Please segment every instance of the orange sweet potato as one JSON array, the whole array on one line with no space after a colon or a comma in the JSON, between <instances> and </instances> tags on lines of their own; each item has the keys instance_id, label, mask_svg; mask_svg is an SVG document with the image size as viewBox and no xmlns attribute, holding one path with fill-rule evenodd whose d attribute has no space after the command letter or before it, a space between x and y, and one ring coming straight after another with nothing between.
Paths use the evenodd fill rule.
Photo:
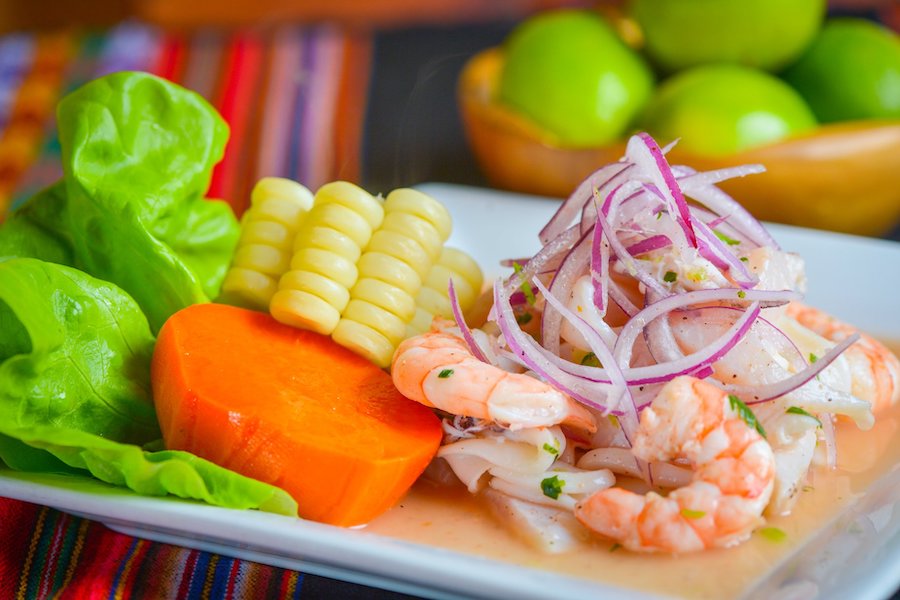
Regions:
<instances>
[{"instance_id":1,"label":"orange sweet potato","mask_svg":"<svg viewBox=\"0 0 900 600\"><path fill-rule=\"evenodd\" d=\"M435 454L441 439L440 422L429 409L400 395L385 372L324 336L283 325L264 313L218 304L198 304L179 311L168 320L159 333L152 364L152 381L154 398L166 448L188 451L245 475L281 487L297 499L300 517L348 527L363 524L389 508L404 494Z\"/></svg>"}]
</instances>

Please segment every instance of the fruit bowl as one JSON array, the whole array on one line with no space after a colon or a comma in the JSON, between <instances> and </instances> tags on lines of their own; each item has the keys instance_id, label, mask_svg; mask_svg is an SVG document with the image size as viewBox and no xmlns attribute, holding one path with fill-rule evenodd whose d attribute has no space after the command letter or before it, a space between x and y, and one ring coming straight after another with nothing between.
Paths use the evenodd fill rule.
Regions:
<instances>
[{"instance_id":1,"label":"fruit bowl","mask_svg":"<svg viewBox=\"0 0 900 600\"><path fill-rule=\"evenodd\" d=\"M690 165L700 171L759 162L768 169L763 173L725 182L721 186L760 219L795 225L877 237L891 230L900 221L900 120L885 121L856 121L822 125L813 132L727 156L711 157L695 155L675 148L668 155L670 163ZM474 155L492 186L515 191L557 197L566 197L585 176L603 164L618 160L624 153L624 143L594 148L568 148L558 144L552 135L496 102L496 90L504 55L498 47L476 54L465 65L459 81L458 96L464 128Z\"/></svg>"}]
</instances>

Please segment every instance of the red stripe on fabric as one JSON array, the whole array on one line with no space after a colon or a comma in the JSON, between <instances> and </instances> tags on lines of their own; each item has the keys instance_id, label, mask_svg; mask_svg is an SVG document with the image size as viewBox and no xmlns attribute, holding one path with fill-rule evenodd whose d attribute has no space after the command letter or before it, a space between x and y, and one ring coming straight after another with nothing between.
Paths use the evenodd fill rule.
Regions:
<instances>
[{"instance_id":1,"label":"red stripe on fabric","mask_svg":"<svg viewBox=\"0 0 900 600\"><path fill-rule=\"evenodd\" d=\"M225 595L225 600L231 599L235 597L235 589L241 561L237 560L234 560L231 565L229 572Z\"/></svg>"},{"instance_id":2,"label":"red stripe on fabric","mask_svg":"<svg viewBox=\"0 0 900 600\"><path fill-rule=\"evenodd\" d=\"M101 524L92 522L84 534L85 541L81 554L82 559L75 572L72 580L65 593L65 597L89 600L102 600L108 597L121 563L127 556L134 540L132 537L112 531Z\"/></svg>"},{"instance_id":3,"label":"red stripe on fabric","mask_svg":"<svg viewBox=\"0 0 900 600\"><path fill-rule=\"evenodd\" d=\"M0 499L0 538L3 542L0 546L0 598L14 598L17 590L23 561L28 552L40 513L42 507L32 504L10 499Z\"/></svg>"},{"instance_id":4,"label":"red stripe on fabric","mask_svg":"<svg viewBox=\"0 0 900 600\"><path fill-rule=\"evenodd\" d=\"M118 595L120 589L123 597L132 598L138 596L137 591L139 591L144 594L145 590L136 590L136 585L138 585L138 577L139 569L146 557L153 543L149 542L145 540L141 540L132 557L129 558L130 564L128 569L120 581L119 586ZM144 581L139 584L143 585Z\"/></svg>"},{"instance_id":5,"label":"red stripe on fabric","mask_svg":"<svg viewBox=\"0 0 900 600\"><path fill-rule=\"evenodd\" d=\"M258 90L258 81L262 66L263 47L255 33L243 33L235 36L228 53L224 68L224 77L217 107L224 120L228 123L231 133L222 161L214 168L208 196L212 198L222 198L232 206L236 214L242 213L248 199L236 197L235 190L235 180L242 155L250 105Z\"/></svg>"},{"instance_id":6,"label":"red stripe on fabric","mask_svg":"<svg viewBox=\"0 0 900 600\"><path fill-rule=\"evenodd\" d=\"M180 79L184 67L185 57L185 40L179 36L171 34L167 34L162 43L156 62L151 69L151 72L165 79L178 83Z\"/></svg>"},{"instance_id":7,"label":"red stripe on fabric","mask_svg":"<svg viewBox=\"0 0 900 600\"><path fill-rule=\"evenodd\" d=\"M190 551L184 566L178 588L178 598L185 598L188 596L193 576L199 553L196 551Z\"/></svg>"}]
</instances>

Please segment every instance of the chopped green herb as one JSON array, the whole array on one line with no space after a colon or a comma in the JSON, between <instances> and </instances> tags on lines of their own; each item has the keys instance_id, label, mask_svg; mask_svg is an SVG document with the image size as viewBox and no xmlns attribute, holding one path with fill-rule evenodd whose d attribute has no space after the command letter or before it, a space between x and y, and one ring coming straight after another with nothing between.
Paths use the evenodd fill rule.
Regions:
<instances>
[{"instance_id":1,"label":"chopped green herb","mask_svg":"<svg viewBox=\"0 0 900 600\"><path fill-rule=\"evenodd\" d=\"M782 530L776 527L765 527L758 530L759 533L768 540L772 542L780 543L787 539L787 534Z\"/></svg>"},{"instance_id":2,"label":"chopped green herb","mask_svg":"<svg viewBox=\"0 0 900 600\"><path fill-rule=\"evenodd\" d=\"M614 427L618 428L620 425L619 426L619 421L616 415L609 414L607 417L610 422Z\"/></svg>"},{"instance_id":3,"label":"chopped green herb","mask_svg":"<svg viewBox=\"0 0 900 600\"><path fill-rule=\"evenodd\" d=\"M822 425L821 421L815 416L811 414L802 408L795 406L790 407L786 409L786 414L795 414L805 416L814 419L819 425L820 428Z\"/></svg>"},{"instance_id":4,"label":"chopped green herb","mask_svg":"<svg viewBox=\"0 0 900 600\"><path fill-rule=\"evenodd\" d=\"M812 364L818 361L818 356L815 354L811 352L809 355L809 363Z\"/></svg>"},{"instance_id":5,"label":"chopped green herb","mask_svg":"<svg viewBox=\"0 0 900 600\"><path fill-rule=\"evenodd\" d=\"M810 492L814 490L814 487L810 485L806 485L801 488L801 491L806 492Z\"/></svg>"},{"instance_id":6,"label":"chopped green herb","mask_svg":"<svg viewBox=\"0 0 900 600\"><path fill-rule=\"evenodd\" d=\"M532 320L533 316L530 312L526 312L516 316L516 320L518 324L523 325L527 324Z\"/></svg>"},{"instance_id":7,"label":"chopped green herb","mask_svg":"<svg viewBox=\"0 0 900 600\"><path fill-rule=\"evenodd\" d=\"M618 543L615 543L610 547L609 552L614 552L618 550L623 547Z\"/></svg>"},{"instance_id":8,"label":"chopped green herb","mask_svg":"<svg viewBox=\"0 0 900 600\"><path fill-rule=\"evenodd\" d=\"M729 394L728 399L731 407L749 427L756 430L761 436L765 438L766 434L762 426L755 416L751 409L742 401L737 396Z\"/></svg>"},{"instance_id":9,"label":"chopped green herb","mask_svg":"<svg viewBox=\"0 0 900 600\"><path fill-rule=\"evenodd\" d=\"M562 492L562 488L565 486L565 481L558 478L555 474L554 476L546 478L541 481L541 488L544 495L553 499L557 499Z\"/></svg>"},{"instance_id":10,"label":"chopped green herb","mask_svg":"<svg viewBox=\"0 0 900 600\"><path fill-rule=\"evenodd\" d=\"M740 290L737 292L737 296L742 299L746 297L746 293L744 290Z\"/></svg>"},{"instance_id":11,"label":"chopped green herb","mask_svg":"<svg viewBox=\"0 0 900 600\"><path fill-rule=\"evenodd\" d=\"M675 272L671 271L667 271L663 276L663 280L666 282L675 282L677 279L677 275Z\"/></svg>"},{"instance_id":12,"label":"chopped green herb","mask_svg":"<svg viewBox=\"0 0 900 600\"><path fill-rule=\"evenodd\" d=\"M747 257L740 257L740 260L743 262L749 262L749 258Z\"/></svg>"},{"instance_id":13,"label":"chopped green herb","mask_svg":"<svg viewBox=\"0 0 900 600\"><path fill-rule=\"evenodd\" d=\"M536 301L536 298L533 290L529 282L523 281L520 286L521 290L525 296L526 300L530 305L534 305ZM513 265L514 272L517 273L521 272L524 268L519 264L514 262Z\"/></svg>"},{"instance_id":14,"label":"chopped green herb","mask_svg":"<svg viewBox=\"0 0 900 600\"><path fill-rule=\"evenodd\" d=\"M580 364L585 366L598 367L602 367L602 364L593 352L589 352L581 359Z\"/></svg>"},{"instance_id":15,"label":"chopped green herb","mask_svg":"<svg viewBox=\"0 0 900 600\"><path fill-rule=\"evenodd\" d=\"M736 245L740 244L740 240L736 240L717 230L713 230L713 232L720 240L724 242L728 245Z\"/></svg>"},{"instance_id":16,"label":"chopped green herb","mask_svg":"<svg viewBox=\"0 0 900 600\"><path fill-rule=\"evenodd\" d=\"M543 449L547 452L552 455L558 455L559 451L557 447L555 447L548 443L544 443L543 445Z\"/></svg>"},{"instance_id":17,"label":"chopped green herb","mask_svg":"<svg viewBox=\"0 0 900 600\"><path fill-rule=\"evenodd\" d=\"M691 519L698 519L703 517L706 515L706 511L701 511L684 508L679 513L686 518Z\"/></svg>"},{"instance_id":18,"label":"chopped green herb","mask_svg":"<svg viewBox=\"0 0 900 600\"><path fill-rule=\"evenodd\" d=\"M454 372L454 370L452 369L444 369L439 372L438 377L439 378L447 378L451 376Z\"/></svg>"}]
</instances>

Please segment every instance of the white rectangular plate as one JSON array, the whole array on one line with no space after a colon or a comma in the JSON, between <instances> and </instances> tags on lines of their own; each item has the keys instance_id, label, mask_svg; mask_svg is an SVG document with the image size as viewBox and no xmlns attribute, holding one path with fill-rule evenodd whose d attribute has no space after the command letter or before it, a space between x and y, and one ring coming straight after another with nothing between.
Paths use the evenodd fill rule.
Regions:
<instances>
[{"instance_id":1,"label":"white rectangular plate","mask_svg":"<svg viewBox=\"0 0 900 600\"><path fill-rule=\"evenodd\" d=\"M0 470L0 495L46 505L106 523L113 529L138 536L430 598L478 597L485 598L649 598L644 594L413 543L389 537L252 511L228 510L170 498L145 498L101 484ZM870 488L864 497L823 528L745 596L764 598L886 598L900 586L900 464ZM773 225L772 230L785 249L800 252L806 259L810 285L808 301L883 338L900 341L900 244ZM558 204L546 199L444 184L427 184L419 187L445 204L454 218L454 232L448 244L465 249L479 261L488 277L499 275L499 259L528 256L538 248L536 233Z\"/></svg>"}]
</instances>

